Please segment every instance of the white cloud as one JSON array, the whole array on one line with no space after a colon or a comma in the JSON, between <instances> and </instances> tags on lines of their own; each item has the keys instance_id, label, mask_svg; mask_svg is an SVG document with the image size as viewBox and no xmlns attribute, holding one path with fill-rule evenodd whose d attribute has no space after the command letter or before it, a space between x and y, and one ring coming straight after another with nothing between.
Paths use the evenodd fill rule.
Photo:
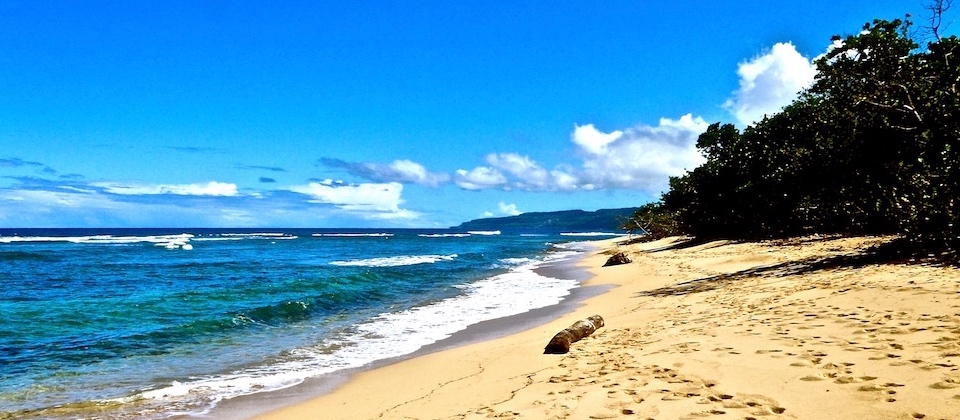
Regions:
<instances>
[{"instance_id":1,"label":"white cloud","mask_svg":"<svg viewBox=\"0 0 960 420\"><path fill-rule=\"evenodd\" d=\"M446 174L442 174L432 173L426 170L421 164L408 160L396 160L388 166L397 176L397 182L409 182L418 184L435 186L447 181L450 177Z\"/></svg>"},{"instance_id":2,"label":"white cloud","mask_svg":"<svg viewBox=\"0 0 960 420\"><path fill-rule=\"evenodd\" d=\"M529 157L511 153L490 154L485 158L490 167L481 166L470 171L458 170L454 181L460 188L475 190L496 188L532 191L584 191L603 189L643 190L654 193L665 190L669 177L679 175L700 165L705 160L695 146L698 135L705 131L709 124L701 118L688 114L677 119L661 118L657 126L639 125L628 129L604 133L591 124L575 127L571 139L581 160L579 166L564 165L548 170Z\"/></svg>"},{"instance_id":3,"label":"white cloud","mask_svg":"<svg viewBox=\"0 0 960 420\"><path fill-rule=\"evenodd\" d=\"M319 183L314 182L304 186L295 186L290 188L291 191L311 196L314 202L334 205L343 210L353 213L359 213L362 217L377 219L409 219L418 217L417 213L400 208L403 185L397 182L385 183L372 183L351 185Z\"/></svg>"},{"instance_id":4,"label":"white cloud","mask_svg":"<svg viewBox=\"0 0 960 420\"><path fill-rule=\"evenodd\" d=\"M475 190L494 188L512 189L531 191L564 191L577 189L576 177L563 170L547 170L531 158L513 153L488 154L486 160L490 167L477 167L469 172L465 170L458 170L455 182L460 188Z\"/></svg>"},{"instance_id":5,"label":"white cloud","mask_svg":"<svg viewBox=\"0 0 960 420\"><path fill-rule=\"evenodd\" d=\"M165 194L199 196L235 196L238 194L236 184L211 181L205 184L200 183L188 184L143 184L112 182L102 182L92 183L91 185L101 188L108 193L120 195L160 195Z\"/></svg>"},{"instance_id":6,"label":"white cloud","mask_svg":"<svg viewBox=\"0 0 960 420\"><path fill-rule=\"evenodd\" d=\"M547 189L551 183L551 174L537 163L528 157L512 153L489 154L486 159L490 165L511 175L515 178L514 187L521 189Z\"/></svg>"},{"instance_id":7,"label":"white cloud","mask_svg":"<svg viewBox=\"0 0 960 420\"><path fill-rule=\"evenodd\" d=\"M741 124L745 125L760 121L764 115L774 114L797 98L799 92L811 85L816 74L816 66L809 60L801 55L791 43L777 43L770 51L751 60L740 64L737 72L740 78L740 87L724 105Z\"/></svg>"},{"instance_id":8,"label":"white cloud","mask_svg":"<svg viewBox=\"0 0 960 420\"><path fill-rule=\"evenodd\" d=\"M409 183L432 186L437 186L448 181L450 177L445 173L434 173L429 171L422 165L416 162L404 159L396 160L389 164L366 162L360 163L343 161L338 159L324 158L319 161L326 166L343 168L350 174L375 182L390 182Z\"/></svg>"},{"instance_id":9,"label":"white cloud","mask_svg":"<svg viewBox=\"0 0 960 420\"><path fill-rule=\"evenodd\" d=\"M501 202L498 204L500 213L512 216L520 215L522 212L518 210L516 204L508 204Z\"/></svg>"},{"instance_id":10,"label":"white cloud","mask_svg":"<svg viewBox=\"0 0 960 420\"><path fill-rule=\"evenodd\" d=\"M574 132L571 137L572 141L579 146L585 151L592 154L602 154L607 145L615 141L623 135L623 131L614 131L610 133L603 133L596 129L593 124L587 124L583 126L575 126Z\"/></svg>"},{"instance_id":11,"label":"white cloud","mask_svg":"<svg viewBox=\"0 0 960 420\"><path fill-rule=\"evenodd\" d=\"M194 195L176 194L169 188L149 188L122 183L101 183L84 188L87 184L25 183L11 188L0 188L0 227L34 226L39 227L71 227L84 226L141 227L186 225L203 227L288 226L346 225L359 227L392 225L405 226L418 221L422 215L400 207L402 186L398 184L345 185L340 181L330 180L329 185L318 183L297 188L305 195L282 191L256 191L228 196L196 195L201 193L210 194L208 190L187 188L176 192L191 191ZM319 206L310 203L323 202L333 205Z\"/></svg>"},{"instance_id":12,"label":"white cloud","mask_svg":"<svg viewBox=\"0 0 960 420\"><path fill-rule=\"evenodd\" d=\"M33 211L39 211L48 212L58 208L78 208L101 209L116 209L124 206L120 203L114 202L102 194L98 194L69 192L60 192L37 190L30 190L22 189L20 190L6 190L1 197L7 200L29 202Z\"/></svg>"},{"instance_id":13,"label":"white cloud","mask_svg":"<svg viewBox=\"0 0 960 420\"><path fill-rule=\"evenodd\" d=\"M506 177L495 169L487 167L478 167L468 172L462 169L457 170L454 179L454 183L461 188L468 190L480 190L505 186L507 182Z\"/></svg>"},{"instance_id":14,"label":"white cloud","mask_svg":"<svg viewBox=\"0 0 960 420\"><path fill-rule=\"evenodd\" d=\"M208 202L201 204L173 196L155 196L149 201L126 201L123 197L98 192L60 191L54 191L23 189L0 189L0 214L7 213L5 224L12 226L63 227L92 226L133 227L168 226L189 220L192 225L205 226L240 226L239 219L224 217L230 215L230 210L221 203L212 204ZM13 203L13 209L29 207L31 212L9 212L10 206L6 203ZM220 200L232 200L243 199L230 197Z\"/></svg>"},{"instance_id":15,"label":"white cloud","mask_svg":"<svg viewBox=\"0 0 960 420\"><path fill-rule=\"evenodd\" d=\"M701 118L687 114L676 120L661 118L657 126L640 125L627 129L612 142L604 146L602 153L598 154L586 149L587 154L579 181L581 189L633 189L658 192L666 188L669 177L682 174L686 170L691 170L703 163L705 159L696 148L696 141L699 135L705 131L709 124Z\"/></svg>"}]
</instances>

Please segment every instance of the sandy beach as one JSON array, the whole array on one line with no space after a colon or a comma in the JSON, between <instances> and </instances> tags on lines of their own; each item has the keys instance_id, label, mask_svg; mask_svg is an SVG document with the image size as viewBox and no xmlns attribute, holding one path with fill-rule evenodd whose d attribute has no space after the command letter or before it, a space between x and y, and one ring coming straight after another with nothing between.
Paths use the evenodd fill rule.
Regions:
<instances>
[{"instance_id":1,"label":"sandy beach","mask_svg":"<svg viewBox=\"0 0 960 420\"><path fill-rule=\"evenodd\" d=\"M265 419L478 419L485 418L586 419L628 418L647 419L955 419L960 418L960 269L920 264L877 263L856 258L868 247L892 238L815 238L753 243L714 242L676 248L677 238L644 244L620 245L614 240L598 242L599 250L581 261L595 276L586 283L616 286L555 320L517 334L440 351L360 373L331 393L259 417ZM567 355L543 355L543 348L556 332L590 315L601 315L607 325L575 344ZM625 251L633 261L623 266L601 267L611 251Z\"/></svg>"}]
</instances>

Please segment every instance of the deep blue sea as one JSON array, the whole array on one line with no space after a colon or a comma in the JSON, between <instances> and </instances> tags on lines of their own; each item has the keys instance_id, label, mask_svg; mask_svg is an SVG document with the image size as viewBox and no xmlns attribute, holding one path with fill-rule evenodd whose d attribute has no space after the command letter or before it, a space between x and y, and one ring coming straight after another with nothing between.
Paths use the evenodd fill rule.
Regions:
<instances>
[{"instance_id":1,"label":"deep blue sea","mask_svg":"<svg viewBox=\"0 0 960 420\"><path fill-rule=\"evenodd\" d=\"M39 415L44 417L161 418L179 414L205 414L222 399L291 387L307 379L408 354L479 322L557 304L578 285L577 280L547 277L534 271L540 266L574 258L587 249L582 237L556 233L504 234L439 230L207 229L126 229L102 230L4 229L0 231L0 418Z\"/></svg>"}]
</instances>

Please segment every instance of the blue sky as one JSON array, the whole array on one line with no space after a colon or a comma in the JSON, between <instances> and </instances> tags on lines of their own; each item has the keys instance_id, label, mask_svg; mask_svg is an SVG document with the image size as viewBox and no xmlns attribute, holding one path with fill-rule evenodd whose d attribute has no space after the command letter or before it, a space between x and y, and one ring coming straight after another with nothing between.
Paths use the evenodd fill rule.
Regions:
<instances>
[{"instance_id":1,"label":"blue sky","mask_svg":"<svg viewBox=\"0 0 960 420\"><path fill-rule=\"evenodd\" d=\"M911 12L921 24L922 1L577 1L559 2L439 1L261 2L33 1L0 1L0 227L446 227L479 217L579 208L588 210L635 206L657 199L669 180L703 161L693 146L697 136L712 122L746 124L787 104L816 75L809 61L827 50L831 36L855 33L872 18L894 19Z\"/></svg>"}]
</instances>

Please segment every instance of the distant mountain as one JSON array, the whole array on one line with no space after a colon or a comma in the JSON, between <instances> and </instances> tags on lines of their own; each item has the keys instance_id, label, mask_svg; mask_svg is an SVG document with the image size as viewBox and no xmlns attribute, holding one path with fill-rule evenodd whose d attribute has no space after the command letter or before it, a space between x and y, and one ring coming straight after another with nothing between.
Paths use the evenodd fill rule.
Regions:
<instances>
[{"instance_id":1,"label":"distant mountain","mask_svg":"<svg viewBox=\"0 0 960 420\"><path fill-rule=\"evenodd\" d=\"M552 232L618 232L621 221L632 215L637 208L622 208L620 209L603 209L591 212L580 210L572 210L549 212L535 212L525 213L515 216L477 219L460 224L451 229L466 231L498 231L514 233L541 232L547 231Z\"/></svg>"}]
</instances>

